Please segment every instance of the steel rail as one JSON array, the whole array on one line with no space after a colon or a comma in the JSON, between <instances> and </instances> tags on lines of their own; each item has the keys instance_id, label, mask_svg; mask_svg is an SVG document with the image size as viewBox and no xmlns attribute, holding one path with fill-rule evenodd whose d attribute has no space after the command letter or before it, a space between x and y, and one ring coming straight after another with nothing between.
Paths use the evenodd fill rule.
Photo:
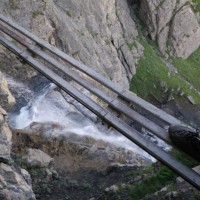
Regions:
<instances>
[{"instance_id":1,"label":"steel rail","mask_svg":"<svg viewBox=\"0 0 200 200\"><path fill-rule=\"evenodd\" d=\"M150 141L146 139L137 131L112 114L106 109L101 107L88 97L83 94L75 88L71 86L69 82L60 77L54 72L33 58L30 53L26 50L21 49L15 45L10 41L1 36L0 37L0 43L10 50L16 55L27 62L28 64L41 73L53 82L59 87L86 107L102 119L113 126L117 130L123 134L126 137L157 159L174 171L180 176L188 182L195 187L200 190L200 175L196 172L182 164L173 157L163 150Z\"/></svg>"},{"instance_id":2,"label":"steel rail","mask_svg":"<svg viewBox=\"0 0 200 200\"><path fill-rule=\"evenodd\" d=\"M156 117L160 119L168 124L179 124L185 125L184 123L172 116L160 109L156 107L144 100L134 94L114 83L100 74L83 64L82 64L76 60L55 47L46 42L46 41L42 40L25 29L2 15L0 15L0 21L1 21L13 28L28 38L32 40L37 44L42 47L46 49L57 56L65 61L77 69L86 74L92 78L108 88L122 98L129 102L133 103L133 104L138 106L147 111Z\"/></svg>"},{"instance_id":3,"label":"steel rail","mask_svg":"<svg viewBox=\"0 0 200 200\"><path fill-rule=\"evenodd\" d=\"M53 66L60 70L69 77L91 92L95 95L100 98L117 111L124 114L126 116L135 121L153 133L158 137L167 143L171 145L172 145L171 140L170 141L167 131L162 128L150 120L144 117L140 114L133 110L129 107L117 99L109 96L97 88L89 82L83 79L79 74L75 72L66 65L60 63L56 60L44 52L42 51L34 45L30 44L24 39L22 38L14 32L10 30L1 24L0 25L0 30L2 31L11 37L25 47L32 53L39 56Z\"/></svg>"}]
</instances>

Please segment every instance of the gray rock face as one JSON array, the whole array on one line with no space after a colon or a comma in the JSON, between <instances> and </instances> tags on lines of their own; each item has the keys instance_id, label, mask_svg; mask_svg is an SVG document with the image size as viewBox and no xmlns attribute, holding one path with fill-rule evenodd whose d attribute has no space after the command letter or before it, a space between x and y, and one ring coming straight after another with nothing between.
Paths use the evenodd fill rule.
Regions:
<instances>
[{"instance_id":1,"label":"gray rock face","mask_svg":"<svg viewBox=\"0 0 200 200\"><path fill-rule=\"evenodd\" d=\"M142 0L140 7L140 16L144 23L146 24L148 32L152 39L157 41L160 50L164 55L168 51L170 51L172 55L176 55L177 57L186 58L192 53L197 50L200 44L200 25L196 15L192 9L192 5L190 0L180 0L182 1L174 0L158 0L154 1L148 0Z\"/></svg>"},{"instance_id":2,"label":"gray rock face","mask_svg":"<svg viewBox=\"0 0 200 200\"><path fill-rule=\"evenodd\" d=\"M13 104L14 104L15 100L11 94L7 85L6 79L2 76L2 75L0 71L0 199L5 200L35 200L35 196L32 190L31 185L29 180L28 184L25 177L26 174L26 178L28 176L28 172L26 170L18 168L17 169L13 166L11 166L5 163L9 163L13 162L10 157L12 140L11 142L12 137L12 133L6 121L6 117L7 113L1 106L2 105L6 107L8 109L10 109Z\"/></svg>"},{"instance_id":3,"label":"gray rock face","mask_svg":"<svg viewBox=\"0 0 200 200\"><path fill-rule=\"evenodd\" d=\"M172 46L178 57L186 58L192 53L196 50L197 50L200 44L200 25L191 7L189 6L185 6L175 15L171 28L171 38Z\"/></svg>"},{"instance_id":4,"label":"gray rock face","mask_svg":"<svg viewBox=\"0 0 200 200\"><path fill-rule=\"evenodd\" d=\"M11 109L11 108L15 102L15 100L10 91L8 87L6 79L3 76L1 72L0 73L0 161L9 162L10 160L10 155L11 147L12 141L11 143L12 135L11 131L6 121L7 112L1 107L1 105L8 110Z\"/></svg>"},{"instance_id":5,"label":"gray rock face","mask_svg":"<svg viewBox=\"0 0 200 200\"><path fill-rule=\"evenodd\" d=\"M15 1L0 2L0 13L8 16L12 18L17 22L37 35L62 49L66 53L71 55L78 60L117 83L118 83L127 88L129 80L131 79L136 70L136 65L143 53L143 47L137 42L135 40L138 34L136 26L130 15L130 11L126 1L117 0L103 1L105 0L95 1L89 0L83 1L65 0L55 1L57 0L41 1L35 1L21 0L16 3L12 3Z\"/></svg>"},{"instance_id":6,"label":"gray rock face","mask_svg":"<svg viewBox=\"0 0 200 200\"><path fill-rule=\"evenodd\" d=\"M0 105L1 105L5 108L3 109L10 110L15 103L15 99L10 92L8 88L7 82L5 78L4 77L0 71L0 96L1 94Z\"/></svg>"},{"instance_id":7,"label":"gray rock face","mask_svg":"<svg viewBox=\"0 0 200 200\"><path fill-rule=\"evenodd\" d=\"M9 200L18 200L16 199L24 200L28 199L33 200L35 199L35 196L32 190L30 183L28 184L24 178L23 175L22 171L24 172L25 170L19 171L14 167L12 167L4 163L9 163L11 160L10 154L11 150L11 142L12 134L5 120L6 115L6 111L4 111L0 106L0 199ZM3 99L2 96L1 99ZM25 173L28 174L28 172Z\"/></svg>"},{"instance_id":8,"label":"gray rock face","mask_svg":"<svg viewBox=\"0 0 200 200\"><path fill-rule=\"evenodd\" d=\"M27 199L31 200L35 200L35 195L34 195L32 190L31 185L28 184L23 177L23 174L17 172L15 168L11 167L10 166L3 163L0 163L0 199L5 200L27 200Z\"/></svg>"}]
</instances>

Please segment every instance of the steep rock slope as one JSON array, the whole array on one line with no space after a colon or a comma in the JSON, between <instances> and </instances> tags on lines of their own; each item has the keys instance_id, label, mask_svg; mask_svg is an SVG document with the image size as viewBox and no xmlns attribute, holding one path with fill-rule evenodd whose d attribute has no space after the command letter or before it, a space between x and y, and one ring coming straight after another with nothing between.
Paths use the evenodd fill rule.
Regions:
<instances>
[{"instance_id":1,"label":"steep rock slope","mask_svg":"<svg viewBox=\"0 0 200 200\"><path fill-rule=\"evenodd\" d=\"M144 23L146 24L148 32L152 40L156 40L158 44L159 48L163 53L170 52L171 55L176 55L177 57L186 58L192 53L197 50L200 44L200 25L198 17L194 11L194 6L190 0L159 0L155 1L147 0L141 0L140 7L140 16Z\"/></svg>"},{"instance_id":2,"label":"steep rock slope","mask_svg":"<svg viewBox=\"0 0 200 200\"><path fill-rule=\"evenodd\" d=\"M14 0L0 2L0 13L12 18L17 22L37 35L62 49L66 53L71 55L78 60L91 67L97 71L123 86L128 87L128 83L135 71L137 62L143 54L143 47L135 40L138 34L135 24L130 15L130 11L126 1L115 0L107 1L101 0L94 3L92 0L79 1L65 0L55 1L57 0L30 1L26 0L15 1Z\"/></svg>"}]
</instances>

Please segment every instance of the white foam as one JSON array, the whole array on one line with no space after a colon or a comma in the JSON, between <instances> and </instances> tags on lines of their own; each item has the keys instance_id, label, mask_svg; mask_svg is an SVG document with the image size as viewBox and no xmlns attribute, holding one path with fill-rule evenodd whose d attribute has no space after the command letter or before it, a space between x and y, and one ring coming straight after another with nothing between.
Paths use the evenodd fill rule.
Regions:
<instances>
[{"instance_id":1,"label":"white foam","mask_svg":"<svg viewBox=\"0 0 200 200\"><path fill-rule=\"evenodd\" d=\"M125 148L148 158L154 161L155 159L151 157L151 156L129 140L125 137L123 135L119 134L114 130L110 130L106 129L103 125L99 128L88 118L84 116L81 118L81 114L76 111L79 116L80 114L80 120L75 120L68 114L75 111L73 107L64 100L63 101L62 96L59 92L55 92L50 89L43 94L34 99L25 107L21 108L19 115L13 116L15 124L15 128L23 129L29 125L33 122L43 122L41 123L50 122L57 123L61 125L64 129L61 133L65 132L66 134L70 132L83 136L87 135L92 137L96 139L100 139L116 145ZM59 135L59 130L58 133Z\"/></svg>"}]
</instances>

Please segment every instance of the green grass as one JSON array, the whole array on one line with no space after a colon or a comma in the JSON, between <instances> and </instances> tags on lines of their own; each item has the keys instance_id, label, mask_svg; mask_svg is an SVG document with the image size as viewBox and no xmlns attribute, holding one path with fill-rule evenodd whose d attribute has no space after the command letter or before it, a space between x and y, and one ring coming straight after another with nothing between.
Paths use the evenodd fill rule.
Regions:
<instances>
[{"instance_id":1,"label":"green grass","mask_svg":"<svg viewBox=\"0 0 200 200\"><path fill-rule=\"evenodd\" d=\"M111 43L112 42L108 39L105 39L105 43L106 45L110 45Z\"/></svg>"},{"instance_id":2,"label":"green grass","mask_svg":"<svg viewBox=\"0 0 200 200\"><path fill-rule=\"evenodd\" d=\"M200 192L196 192L194 196L194 199L196 200L200 200Z\"/></svg>"},{"instance_id":3,"label":"green grass","mask_svg":"<svg viewBox=\"0 0 200 200\"><path fill-rule=\"evenodd\" d=\"M199 165L199 162L195 160L188 155L178 150L173 150L171 153L176 159L180 161L187 166L191 168L192 168Z\"/></svg>"},{"instance_id":4,"label":"green grass","mask_svg":"<svg viewBox=\"0 0 200 200\"><path fill-rule=\"evenodd\" d=\"M71 11L69 10L67 10L66 13L69 17L72 17Z\"/></svg>"},{"instance_id":5,"label":"green grass","mask_svg":"<svg viewBox=\"0 0 200 200\"><path fill-rule=\"evenodd\" d=\"M168 71L164 64L165 63L162 63L160 59L155 53L153 49L145 40L141 39L140 40L141 44L145 47L144 53L144 57L140 60L136 75L133 78L131 83L130 90L135 92L136 93L140 96L146 99L148 97L149 93L149 92L153 92L156 96L160 96L161 91L156 89L156 87L159 83L160 78L164 77L167 75Z\"/></svg>"},{"instance_id":6,"label":"green grass","mask_svg":"<svg viewBox=\"0 0 200 200\"><path fill-rule=\"evenodd\" d=\"M194 0L192 1L196 4L195 9L196 12L200 12L200 0Z\"/></svg>"},{"instance_id":7,"label":"green grass","mask_svg":"<svg viewBox=\"0 0 200 200\"><path fill-rule=\"evenodd\" d=\"M189 58L185 60L178 58L173 58L173 63L174 65L178 70L182 77L184 77L184 79L191 83L199 90L200 90L200 55L200 47L197 51L192 54Z\"/></svg>"},{"instance_id":8,"label":"green grass","mask_svg":"<svg viewBox=\"0 0 200 200\"><path fill-rule=\"evenodd\" d=\"M43 15L43 13L39 11L33 11L32 13L32 17L35 18L40 15Z\"/></svg>"},{"instance_id":9,"label":"green grass","mask_svg":"<svg viewBox=\"0 0 200 200\"><path fill-rule=\"evenodd\" d=\"M131 50L134 48L132 47L137 47L137 44L134 42L130 43L127 43L128 48Z\"/></svg>"},{"instance_id":10,"label":"green grass","mask_svg":"<svg viewBox=\"0 0 200 200\"><path fill-rule=\"evenodd\" d=\"M169 77L169 70L166 66L166 63L162 59L157 47L152 41L141 38L139 38L139 42L143 45L144 49L144 56L139 62L136 75L133 78L130 85L130 90L134 92L144 99L149 100L149 94L151 94L162 102L162 96L163 92L161 86L160 88L160 83L164 84L165 88L170 88L175 90L180 87L183 92L188 96L192 96L196 104L200 105L200 97L194 89L190 89L190 86L185 83L180 76L186 77L188 81L195 84L195 86L199 84L198 72L200 72L200 67L197 72L197 66L195 67L200 59L198 56L200 50L195 54L191 56L188 60L173 59L173 64L180 70L181 66L185 63L185 67L181 69L185 69L190 65L190 71L191 75L188 75L188 68L186 72L181 70L179 74L172 73ZM174 91L173 97L179 98ZM187 74L184 76L182 75Z\"/></svg>"},{"instance_id":11,"label":"green grass","mask_svg":"<svg viewBox=\"0 0 200 200\"><path fill-rule=\"evenodd\" d=\"M151 194L159 190L165 185L170 182L174 179L176 175L169 169L166 167L162 165L160 166L152 165L147 167L140 173L144 174L148 174L148 176L143 181L136 185L130 186L129 189L130 195L133 200L136 200L141 198L149 194Z\"/></svg>"},{"instance_id":12,"label":"green grass","mask_svg":"<svg viewBox=\"0 0 200 200\"><path fill-rule=\"evenodd\" d=\"M169 185L172 188L175 188L174 181L177 176L177 175L164 165L157 163L154 164L148 166L143 169L144 170L139 171L139 174L134 171L133 171L132 175L131 173L127 174L129 177L131 176L135 177L139 175L144 175L144 174L148 175L143 179L145 180L141 182L136 185L135 184L131 186L128 188L132 199L135 200L142 198L162 189L162 187ZM187 166L191 168L196 166L200 164L187 155L177 150L173 150L171 153L175 158ZM170 191L170 187L169 186L169 189Z\"/></svg>"}]
</instances>

